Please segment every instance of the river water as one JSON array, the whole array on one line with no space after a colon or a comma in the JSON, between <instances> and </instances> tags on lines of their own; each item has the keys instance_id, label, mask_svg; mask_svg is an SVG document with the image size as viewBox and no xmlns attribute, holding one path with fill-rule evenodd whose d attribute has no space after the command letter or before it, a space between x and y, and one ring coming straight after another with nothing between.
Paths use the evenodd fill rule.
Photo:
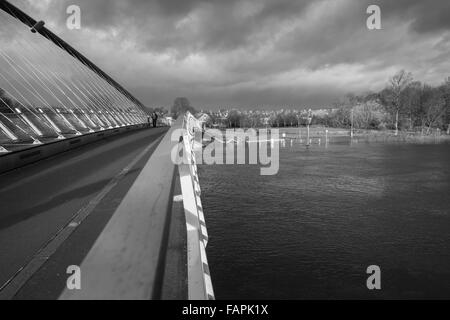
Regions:
<instances>
[{"instance_id":1,"label":"river water","mask_svg":"<svg viewBox=\"0 0 450 320\"><path fill-rule=\"evenodd\" d=\"M199 169L203 205L210 239L207 252L215 292L218 299L359 299L382 298L390 299L427 298L450 298L450 144L415 144L350 142L347 137L325 145L313 145L307 148L297 142L280 147L280 169L276 176L261 176L259 167L255 165L201 165ZM368 276L366 270L369 265L378 265L381 270L381 290L368 290L366 284Z\"/></svg>"}]
</instances>

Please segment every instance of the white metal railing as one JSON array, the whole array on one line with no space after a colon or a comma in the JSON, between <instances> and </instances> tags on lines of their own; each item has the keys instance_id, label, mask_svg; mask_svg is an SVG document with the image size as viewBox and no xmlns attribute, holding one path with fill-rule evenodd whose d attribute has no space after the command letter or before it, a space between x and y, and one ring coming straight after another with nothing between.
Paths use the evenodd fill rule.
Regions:
<instances>
[{"instance_id":1,"label":"white metal railing","mask_svg":"<svg viewBox=\"0 0 450 320\"><path fill-rule=\"evenodd\" d=\"M183 135L183 139L179 147L183 149L183 162L178 166L186 221L187 233L188 278L188 297L192 300L198 300L203 299L212 300L215 298L206 253L206 248L208 241L208 235L200 196L201 192L199 183L194 145L195 139L195 133L199 128L201 131L201 123L191 114L187 112L184 118L183 127L184 131Z\"/></svg>"}]
</instances>

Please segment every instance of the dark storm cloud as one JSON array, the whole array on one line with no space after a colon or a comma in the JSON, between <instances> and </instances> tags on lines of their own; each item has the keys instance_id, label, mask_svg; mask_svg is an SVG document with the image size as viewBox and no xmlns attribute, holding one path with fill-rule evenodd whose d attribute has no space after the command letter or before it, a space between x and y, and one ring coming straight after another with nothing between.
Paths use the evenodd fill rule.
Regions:
<instances>
[{"instance_id":1,"label":"dark storm cloud","mask_svg":"<svg viewBox=\"0 0 450 320\"><path fill-rule=\"evenodd\" d=\"M379 4L382 9L383 7L383 12L387 17L411 21L412 23L411 27L415 32L423 33L450 29L450 1L444 0L435 0L431 1L423 0L383 0L381 1L371 1L375 4Z\"/></svg>"},{"instance_id":2,"label":"dark storm cloud","mask_svg":"<svg viewBox=\"0 0 450 320\"><path fill-rule=\"evenodd\" d=\"M258 9L246 15L237 15L238 6L243 1L233 0L158 0L154 1L144 0L77 0L83 11L84 22L87 26L101 30L105 28L118 28L124 37L128 36L127 29L121 30L123 26L135 25L142 43L146 45L148 50L164 50L169 48L185 52L186 47L192 50L233 50L240 47L250 47L256 42L261 41L270 36L270 31L277 31L277 26L294 19L302 17L309 5L324 2L323 0L292 0L258 1L253 2ZM335 24L330 26L324 40L339 41L331 31L340 30L342 34L349 34L341 30L358 30L357 26L363 24L366 17L363 13L369 4L378 4L382 9L383 18L405 22L411 22L411 29L420 33L450 29L450 0L436 0L432 1L420 0L381 0L375 1L365 0L341 4L348 9L343 12L340 19L334 19ZM188 19L194 12L203 8L198 23L198 30L190 31L176 28L177 22L184 18ZM310 38L315 39L325 36L320 28L315 32L310 33ZM63 9L75 1L65 0L57 4ZM266 34L261 37L260 30L265 30ZM330 10L336 10L330 2ZM328 42L324 41L322 45L326 46Z\"/></svg>"},{"instance_id":3,"label":"dark storm cloud","mask_svg":"<svg viewBox=\"0 0 450 320\"><path fill-rule=\"evenodd\" d=\"M88 27L100 30L118 28L122 37L129 37L130 25L133 30L135 37L140 40L140 47L146 50L157 51L163 51L169 49L185 53L197 50L232 50L242 47L252 46L253 42L261 41L260 32L269 23L275 32L278 23L301 16L303 10L309 6L313 1L290 1L286 0L268 1L257 1L246 6L238 7L243 1L233 0L185 0L181 1L171 0L159 0L155 1L141 0L78 0L77 3L82 9L84 24ZM183 19L188 23L191 18L196 24L195 30L179 26ZM57 4L62 10L75 1L65 0ZM63 23L64 15L60 15L59 23Z\"/></svg>"},{"instance_id":4,"label":"dark storm cloud","mask_svg":"<svg viewBox=\"0 0 450 320\"><path fill-rule=\"evenodd\" d=\"M314 46L321 51L335 45L341 39L335 35L351 35L355 31L360 29L366 18L365 9L370 4L378 4L382 9L383 18L395 20L400 24L404 22L411 22L411 28L417 32L429 32L450 29L450 0L395 0L332 1L318 0L296 0L248 1L248 6L242 5L246 1L232 0L78 0L47 1L49 7L39 13L49 12L51 19L55 19L62 26L65 21L64 9L72 3L81 6L84 26L102 31L114 28L125 38L130 36L130 31L134 32L132 36L142 41L140 45L145 44L148 50L164 50L168 48L183 51L186 46L199 50L233 50L240 47L250 47L254 44L268 39L284 24L294 20L303 18L309 6L329 2L328 8L323 6L324 16L328 16L330 12L337 15L331 22L323 21L328 28L316 28L316 31L309 29L304 39L300 37L291 37L300 44L311 46L311 41L317 42ZM190 20L196 18L197 30L188 30L177 26L182 19ZM14 1L21 7L32 10L36 5L37 0L19 1ZM345 11L336 10L337 6L345 7Z\"/></svg>"},{"instance_id":5,"label":"dark storm cloud","mask_svg":"<svg viewBox=\"0 0 450 320\"><path fill-rule=\"evenodd\" d=\"M317 105L332 101L348 91L378 90L393 72L405 68L413 72L418 79L439 83L447 74L450 66L450 0L442 0L252 0L32 0L24 1L14 0L16 4L35 16L44 18L52 28L90 57L149 104L168 103L177 95L186 95L199 104L229 103L235 105L255 105L267 103L291 104L295 102ZM82 12L82 29L76 33L65 29L65 9L70 4L80 5ZM366 9L371 3L381 6L383 30L369 31L366 27Z\"/></svg>"}]
</instances>

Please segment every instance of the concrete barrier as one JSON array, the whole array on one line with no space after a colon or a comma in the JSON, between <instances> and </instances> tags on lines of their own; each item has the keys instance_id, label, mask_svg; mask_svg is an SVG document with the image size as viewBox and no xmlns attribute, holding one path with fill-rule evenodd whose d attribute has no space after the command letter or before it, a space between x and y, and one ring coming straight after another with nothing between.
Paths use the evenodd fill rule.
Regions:
<instances>
[{"instance_id":1,"label":"concrete barrier","mask_svg":"<svg viewBox=\"0 0 450 320\"><path fill-rule=\"evenodd\" d=\"M173 199L173 194L176 166L171 160L171 151L178 146L178 141L172 141L171 137L174 130L181 128L182 116L177 121L166 134L144 167L134 183L118 207L80 266L81 274L81 290L65 290L59 298L63 300L82 300L101 299L126 300L133 299L144 300L161 298L163 276L168 245Z\"/></svg>"},{"instance_id":2,"label":"concrete barrier","mask_svg":"<svg viewBox=\"0 0 450 320\"><path fill-rule=\"evenodd\" d=\"M19 168L32 163L76 148L102 139L123 133L148 127L147 123L123 127L113 128L64 139L52 141L44 144L40 144L32 145L28 148L20 150L4 153L0 153L0 174Z\"/></svg>"}]
</instances>

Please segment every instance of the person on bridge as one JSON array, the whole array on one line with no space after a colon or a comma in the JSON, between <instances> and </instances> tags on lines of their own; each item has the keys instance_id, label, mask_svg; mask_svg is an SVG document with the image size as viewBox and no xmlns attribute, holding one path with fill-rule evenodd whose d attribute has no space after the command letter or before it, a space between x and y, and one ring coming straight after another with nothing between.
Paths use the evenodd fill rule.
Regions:
<instances>
[{"instance_id":1,"label":"person on bridge","mask_svg":"<svg viewBox=\"0 0 450 320\"><path fill-rule=\"evenodd\" d=\"M156 112L153 112L152 115L153 127L156 127L158 116Z\"/></svg>"}]
</instances>

